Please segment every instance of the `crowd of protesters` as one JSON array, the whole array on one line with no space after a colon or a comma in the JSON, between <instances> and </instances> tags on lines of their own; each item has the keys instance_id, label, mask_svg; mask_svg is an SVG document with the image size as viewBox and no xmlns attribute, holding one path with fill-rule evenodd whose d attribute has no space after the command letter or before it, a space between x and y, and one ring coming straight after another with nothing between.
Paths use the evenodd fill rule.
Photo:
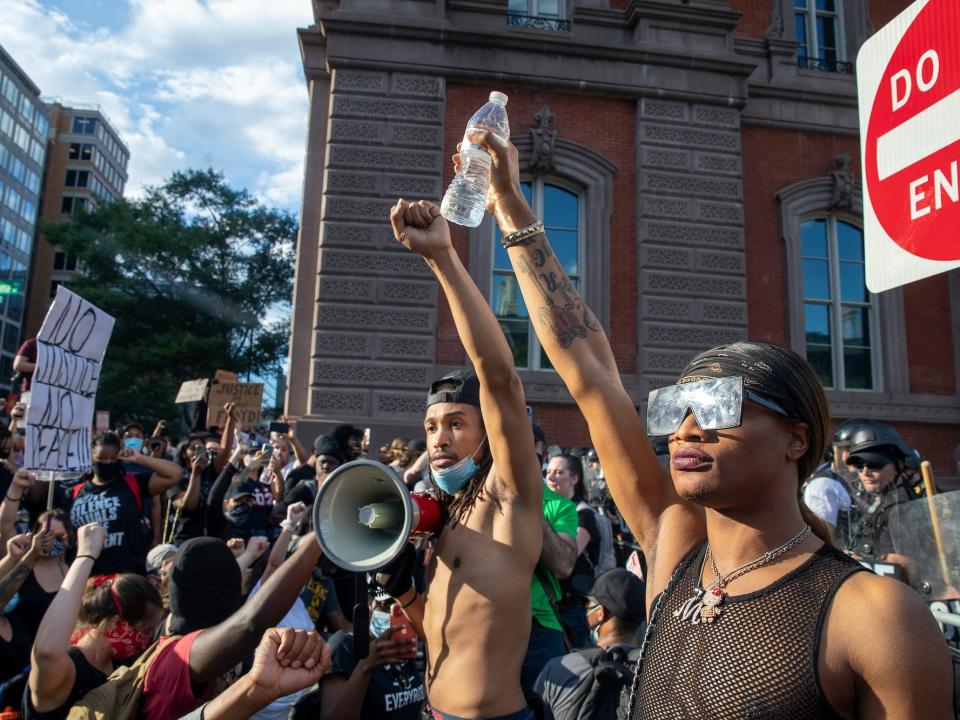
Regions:
<instances>
[{"instance_id":1,"label":"crowd of protesters","mask_svg":"<svg viewBox=\"0 0 960 720\"><path fill-rule=\"evenodd\" d=\"M23 404L10 409L10 430L0 431L0 707L27 720L72 718L223 719L498 718L828 717L840 705L844 717L908 716L903 707L924 707L916 717L942 717L945 648L930 614L913 591L864 572L858 560L901 560L902 508L923 494L916 454L889 425L861 419L840 425L824 458L829 418L822 389L803 359L771 344L743 342L695 357L678 383L650 396L652 425L645 430L621 384L604 335L569 283L557 285L569 304L561 311L548 287L532 293L530 263L554 262L544 238L519 192L513 206L497 211L510 259L528 271L521 283L528 305L558 321L540 338L588 422L596 448L558 448L525 411L523 389L496 319L457 258L435 205L400 201L390 214L397 240L426 259L447 296L464 347L476 370L447 374L428 389L423 437L398 437L372 451L368 432L347 425L310 439L285 419L271 429L241 429L234 405L224 405L225 426L176 438L162 422L149 434L136 422L93 438L91 471L74 483L44 483L23 467ZM369 596L357 596L365 584L324 556L315 538L311 509L323 485L341 465L360 458L377 459L412 491L434 494L446 513L441 529L372 573ZM905 629L879 638L857 632L854 618L882 607L903 613ZM516 157L483 145L494 157L493 181L503 199L516 179ZM929 687L923 699L895 677L894 655L907 675L922 670ZM27 346L17 364L22 373L34 370ZM821 629L826 639L823 680L818 669ZM747 578L724 606L728 584ZM782 647L765 655L778 631Z\"/></svg>"}]
</instances>

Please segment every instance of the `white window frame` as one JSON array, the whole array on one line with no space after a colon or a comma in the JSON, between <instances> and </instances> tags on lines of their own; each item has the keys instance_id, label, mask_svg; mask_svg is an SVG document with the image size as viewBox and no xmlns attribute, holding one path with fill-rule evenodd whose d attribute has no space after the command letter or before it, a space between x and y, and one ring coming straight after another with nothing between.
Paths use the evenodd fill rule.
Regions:
<instances>
[{"instance_id":1,"label":"white window frame","mask_svg":"<svg viewBox=\"0 0 960 720\"><path fill-rule=\"evenodd\" d=\"M531 184L532 209L538 218L543 218L543 189L545 185L552 185L571 193L577 197L577 264L578 272L576 276L578 292L583 296L586 291L584 284L586 272L584 265L585 252L584 243L585 229L584 224L585 202L584 193L572 183L553 176L537 176L533 177L521 177L521 183L527 182ZM533 317L527 316L528 345L528 365L516 369L521 370L556 372L554 368L541 366L542 347L533 325ZM508 271L496 269L496 254L490 253L488 296L492 308L494 293L494 282L496 277L508 275ZM491 225L492 236L489 243L498 242L496 238L496 229ZM511 271L515 278L517 273Z\"/></svg>"},{"instance_id":2,"label":"white window frame","mask_svg":"<svg viewBox=\"0 0 960 720\"><path fill-rule=\"evenodd\" d=\"M803 297L803 304L829 305L831 341L832 375L834 384L826 389L854 392L877 392L883 390L882 346L879 335L881 324L878 317L879 311L876 296L867 289L868 301L844 301L841 295L839 251L836 222L841 221L857 228L863 237L862 221L854 216L841 213L820 212L804 216L800 220L801 228L804 222L821 219L826 221L828 280L830 292L830 300ZM847 388L844 363L843 320L843 306L863 308L868 310L868 329L870 341L871 378L872 388ZM804 319L804 335L806 330Z\"/></svg>"},{"instance_id":3,"label":"white window frame","mask_svg":"<svg viewBox=\"0 0 960 720\"><path fill-rule=\"evenodd\" d=\"M508 12L513 13L518 13L533 17L539 17L560 20L567 20L567 4L566 0L557 0L557 14L545 13L540 10L540 4L541 0L508 0Z\"/></svg>"},{"instance_id":4,"label":"white window frame","mask_svg":"<svg viewBox=\"0 0 960 720\"><path fill-rule=\"evenodd\" d=\"M803 14L806 30L807 45L806 50L808 59L826 62L826 58L819 57L819 50L820 46L816 20L818 16L835 18L836 24L836 50L837 54L836 63L847 63L846 35L845 33L843 0L834 0L835 8L834 12L824 11L819 11L816 6L817 0L805 0L805 8L800 8L793 4L791 9L795 17L798 12Z\"/></svg>"}]
</instances>

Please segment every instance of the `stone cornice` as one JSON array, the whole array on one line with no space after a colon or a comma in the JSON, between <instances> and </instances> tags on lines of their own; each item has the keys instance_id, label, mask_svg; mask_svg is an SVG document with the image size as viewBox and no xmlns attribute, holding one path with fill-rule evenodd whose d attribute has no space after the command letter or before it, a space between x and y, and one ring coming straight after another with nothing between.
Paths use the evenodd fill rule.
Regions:
<instances>
[{"instance_id":1,"label":"stone cornice","mask_svg":"<svg viewBox=\"0 0 960 720\"><path fill-rule=\"evenodd\" d=\"M960 396L949 396L914 394L877 393L826 390L832 415L839 418L865 417L879 420L939 424L960 424Z\"/></svg>"}]
</instances>

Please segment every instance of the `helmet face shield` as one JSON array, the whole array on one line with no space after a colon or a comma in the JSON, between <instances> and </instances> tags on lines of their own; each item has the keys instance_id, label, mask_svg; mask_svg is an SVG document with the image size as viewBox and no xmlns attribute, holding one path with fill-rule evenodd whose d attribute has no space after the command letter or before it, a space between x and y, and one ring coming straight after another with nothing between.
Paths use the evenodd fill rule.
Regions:
<instances>
[{"instance_id":1,"label":"helmet face shield","mask_svg":"<svg viewBox=\"0 0 960 720\"><path fill-rule=\"evenodd\" d=\"M737 427L742 424L742 408L744 397L776 413L787 416L787 412L778 405L744 389L744 379L739 376L710 378L658 388L649 392L646 425L647 434L652 437L667 436L675 433L688 413L692 412L699 427L704 430L719 430Z\"/></svg>"}]
</instances>

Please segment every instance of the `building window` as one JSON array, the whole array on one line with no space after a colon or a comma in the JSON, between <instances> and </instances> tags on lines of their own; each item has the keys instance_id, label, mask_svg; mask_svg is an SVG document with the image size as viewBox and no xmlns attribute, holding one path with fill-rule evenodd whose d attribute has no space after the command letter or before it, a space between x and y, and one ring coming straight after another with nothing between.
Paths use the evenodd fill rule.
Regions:
<instances>
[{"instance_id":1,"label":"building window","mask_svg":"<svg viewBox=\"0 0 960 720\"><path fill-rule=\"evenodd\" d=\"M87 206L87 199L82 197L67 196L63 196L61 204L61 214L73 214L85 210Z\"/></svg>"},{"instance_id":2,"label":"building window","mask_svg":"<svg viewBox=\"0 0 960 720\"><path fill-rule=\"evenodd\" d=\"M874 357L876 320L872 295L866 288L864 276L864 250L862 229L835 215L805 219L800 225L803 265L804 325L807 358L826 388L846 390L874 390L877 385L877 364Z\"/></svg>"},{"instance_id":3,"label":"building window","mask_svg":"<svg viewBox=\"0 0 960 720\"><path fill-rule=\"evenodd\" d=\"M54 270L65 271L75 271L77 268L77 264L76 257L65 252L57 250L54 256Z\"/></svg>"},{"instance_id":4,"label":"building window","mask_svg":"<svg viewBox=\"0 0 960 720\"><path fill-rule=\"evenodd\" d=\"M508 26L541 30L570 32L572 23L566 18L566 0L508 0Z\"/></svg>"},{"instance_id":5,"label":"building window","mask_svg":"<svg viewBox=\"0 0 960 720\"><path fill-rule=\"evenodd\" d=\"M69 159L74 160L91 161L93 156L93 145L89 143L71 143L69 150Z\"/></svg>"},{"instance_id":6,"label":"building window","mask_svg":"<svg viewBox=\"0 0 960 720\"><path fill-rule=\"evenodd\" d=\"M495 229L491 294L491 304L512 351L517 368L535 370L553 368L541 347L531 322L507 253L501 246L499 229ZM581 237L581 200L578 194L554 182L538 179L522 182L522 189L535 213L543 219L550 242L559 261L581 293L582 262Z\"/></svg>"},{"instance_id":7,"label":"building window","mask_svg":"<svg viewBox=\"0 0 960 720\"><path fill-rule=\"evenodd\" d=\"M847 62L844 44L843 19L840 5L844 0L794 0L794 13L795 37L798 44L798 64L799 68L831 72L853 73L853 63Z\"/></svg>"},{"instance_id":8,"label":"building window","mask_svg":"<svg viewBox=\"0 0 960 720\"><path fill-rule=\"evenodd\" d=\"M66 174L65 185L69 187L75 187L84 188L88 187L90 174L89 171L83 170L67 169Z\"/></svg>"},{"instance_id":9,"label":"building window","mask_svg":"<svg viewBox=\"0 0 960 720\"><path fill-rule=\"evenodd\" d=\"M97 128L97 118L81 116L74 116L72 124L72 132L79 134L87 134L92 135L96 134Z\"/></svg>"}]
</instances>

